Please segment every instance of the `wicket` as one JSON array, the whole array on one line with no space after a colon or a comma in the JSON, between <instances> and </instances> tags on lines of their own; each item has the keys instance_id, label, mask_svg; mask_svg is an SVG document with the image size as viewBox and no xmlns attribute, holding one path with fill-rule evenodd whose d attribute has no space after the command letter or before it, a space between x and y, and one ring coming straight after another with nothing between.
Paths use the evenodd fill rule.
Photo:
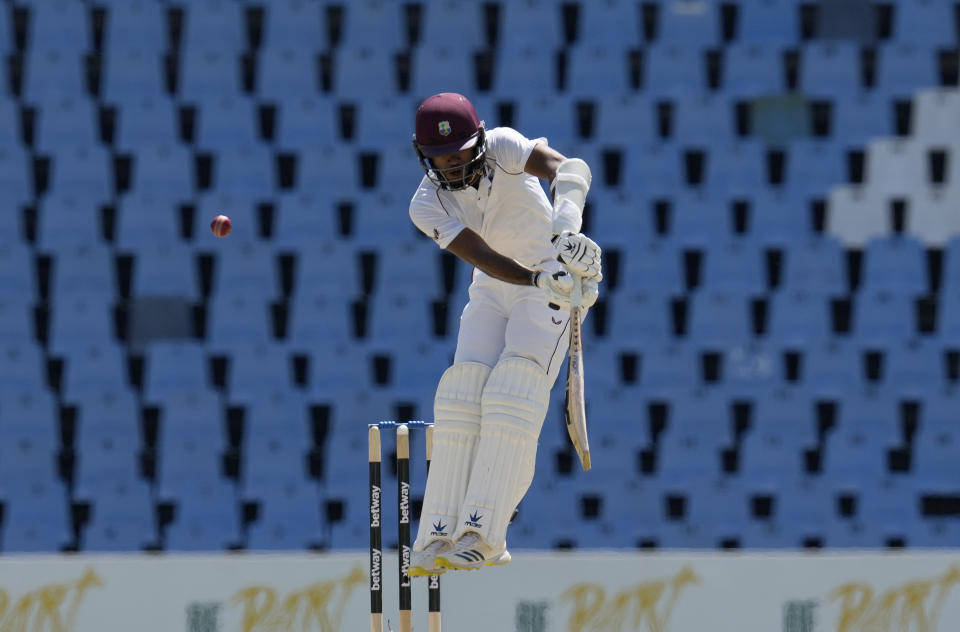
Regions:
<instances>
[{"instance_id":1,"label":"wicket","mask_svg":"<svg viewBox=\"0 0 960 632\"><path fill-rule=\"evenodd\" d=\"M382 573L381 487L381 449L380 428L395 429L397 441L398 535L399 562L398 567L399 601L398 632L412 632L412 614L411 581L407 573L411 556L410 506L409 429L425 429L426 465L429 471L432 449L433 426L431 422L419 421L398 422L394 421L382 421L368 426L369 466L370 553L370 594L371 632L383 632ZM441 632L440 581L438 576L430 576L428 586L428 632Z\"/></svg>"}]
</instances>

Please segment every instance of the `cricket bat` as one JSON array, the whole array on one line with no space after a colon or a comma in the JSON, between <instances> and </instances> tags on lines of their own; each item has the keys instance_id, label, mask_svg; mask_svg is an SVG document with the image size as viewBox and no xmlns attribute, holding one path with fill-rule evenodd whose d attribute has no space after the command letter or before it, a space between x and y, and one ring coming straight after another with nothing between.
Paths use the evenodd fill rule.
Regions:
<instances>
[{"instance_id":1,"label":"cricket bat","mask_svg":"<svg viewBox=\"0 0 960 632\"><path fill-rule=\"evenodd\" d=\"M579 277L573 276L574 284L571 296L571 308L569 321L570 331L568 369L566 388L566 408L565 412L566 426L570 439L578 454L583 470L591 470L590 451L587 432L585 406L583 352L582 343L582 281Z\"/></svg>"}]
</instances>

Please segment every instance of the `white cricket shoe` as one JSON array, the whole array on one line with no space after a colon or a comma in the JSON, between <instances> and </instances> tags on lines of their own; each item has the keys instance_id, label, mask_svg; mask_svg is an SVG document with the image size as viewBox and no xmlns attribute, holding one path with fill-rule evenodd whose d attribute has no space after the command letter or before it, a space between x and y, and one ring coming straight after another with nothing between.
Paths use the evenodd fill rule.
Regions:
<instances>
[{"instance_id":1,"label":"white cricket shoe","mask_svg":"<svg viewBox=\"0 0 960 632\"><path fill-rule=\"evenodd\" d=\"M437 565L435 560L437 555L450 550L454 546L449 540L434 540L427 545L422 551L412 551L411 556L411 561L406 574L410 577L414 577L438 575L444 573L446 569Z\"/></svg>"},{"instance_id":2,"label":"white cricket shoe","mask_svg":"<svg viewBox=\"0 0 960 632\"><path fill-rule=\"evenodd\" d=\"M436 556L435 561L436 565L444 568L460 570L475 570L487 565L504 565L510 562L512 557L506 548L498 551L486 544L476 532L469 532L462 535L449 551Z\"/></svg>"}]
</instances>

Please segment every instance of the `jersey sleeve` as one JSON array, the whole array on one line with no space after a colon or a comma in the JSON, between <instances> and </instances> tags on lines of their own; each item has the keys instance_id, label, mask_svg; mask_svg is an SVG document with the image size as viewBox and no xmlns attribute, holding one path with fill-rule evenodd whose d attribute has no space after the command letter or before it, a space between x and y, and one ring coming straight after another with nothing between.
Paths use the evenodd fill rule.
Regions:
<instances>
[{"instance_id":1,"label":"jersey sleeve","mask_svg":"<svg viewBox=\"0 0 960 632\"><path fill-rule=\"evenodd\" d=\"M522 173L531 153L536 145L547 142L546 138L529 139L515 129L507 127L498 127L490 131L487 139L488 149L495 158L499 166L507 172L517 174Z\"/></svg>"},{"instance_id":2,"label":"jersey sleeve","mask_svg":"<svg viewBox=\"0 0 960 632\"><path fill-rule=\"evenodd\" d=\"M433 240L440 247L446 249L449 244L465 227L461 222L447 213L437 195L437 188L425 178L412 198L409 209L410 218L418 229Z\"/></svg>"}]
</instances>

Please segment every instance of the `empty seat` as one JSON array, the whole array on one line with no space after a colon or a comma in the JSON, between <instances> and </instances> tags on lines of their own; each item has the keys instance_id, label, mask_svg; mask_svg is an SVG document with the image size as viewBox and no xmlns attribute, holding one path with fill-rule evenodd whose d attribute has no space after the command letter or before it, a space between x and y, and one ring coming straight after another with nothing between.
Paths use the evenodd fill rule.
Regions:
<instances>
[{"instance_id":1,"label":"empty seat","mask_svg":"<svg viewBox=\"0 0 960 632\"><path fill-rule=\"evenodd\" d=\"M157 543L156 522L149 488L144 482L133 480L117 480L106 490L101 491L93 501L90 508L90 519L81 537L81 548L85 551L121 552L130 551L140 551Z\"/></svg>"},{"instance_id":2,"label":"empty seat","mask_svg":"<svg viewBox=\"0 0 960 632\"><path fill-rule=\"evenodd\" d=\"M956 346L960 345L960 294L953 292L947 292L942 294L938 305L937 316L937 338L943 342L952 346Z\"/></svg>"},{"instance_id":3,"label":"empty seat","mask_svg":"<svg viewBox=\"0 0 960 632\"><path fill-rule=\"evenodd\" d=\"M54 300L76 294L91 294L111 298L114 293L115 278L112 253L107 247L96 243L66 246L49 254L51 261L51 272L49 294Z\"/></svg>"},{"instance_id":4,"label":"empty seat","mask_svg":"<svg viewBox=\"0 0 960 632\"><path fill-rule=\"evenodd\" d=\"M743 294L718 292L705 289L691 296L688 303L689 309L687 337L693 345L709 348L724 348L731 345L741 344L750 339L752 334L751 329L750 306L748 299Z\"/></svg>"},{"instance_id":5,"label":"empty seat","mask_svg":"<svg viewBox=\"0 0 960 632\"><path fill-rule=\"evenodd\" d=\"M463 42L456 45L432 44L429 40L414 49L411 55L411 69L410 90L414 97L422 99L439 92L455 92L461 94L474 94L477 86L475 78L473 51L464 47Z\"/></svg>"},{"instance_id":6,"label":"empty seat","mask_svg":"<svg viewBox=\"0 0 960 632\"><path fill-rule=\"evenodd\" d=\"M184 244L175 242L160 243L140 245L132 264L131 281L131 294L135 296L173 296L192 301L200 298L199 274L196 261L191 249Z\"/></svg>"},{"instance_id":7,"label":"empty seat","mask_svg":"<svg viewBox=\"0 0 960 632\"><path fill-rule=\"evenodd\" d=\"M701 287L708 291L733 292L749 295L760 295L766 288L766 270L764 252L752 243L738 241L728 243L714 242L707 245L701 265Z\"/></svg>"},{"instance_id":8,"label":"empty seat","mask_svg":"<svg viewBox=\"0 0 960 632\"><path fill-rule=\"evenodd\" d=\"M28 174L29 159L25 149L18 144L0 145L0 184L4 189L8 204L15 208L28 202L33 197L33 191ZM3 225L16 223L16 214L7 212ZM16 230L5 234L5 241L10 241L12 236L22 234L18 226Z\"/></svg>"},{"instance_id":9,"label":"empty seat","mask_svg":"<svg viewBox=\"0 0 960 632\"><path fill-rule=\"evenodd\" d=\"M77 347L70 355L65 357L61 387L63 395L68 401L74 401L84 392L92 390L121 390L128 387L125 377L127 373L127 364L125 354L118 344L92 344L85 347Z\"/></svg>"},{"instance_id":10,"label":"empty seat","mask_svg":"<svg viewBox=\"0 0 960 632\"><path fill-rule=\"evenodd\" d=\"M424 298L422 294L416 295L393 289L385 288L372 296L369 305L367 338L372 342L382 343L402 337L409 341L426 341L432 336L431 306L430 301Z\"/></svg>"},{"instance_id":11,"label":"empty seat","mask_svg":"<svg viewBox=\"0 0 960 632\"><path fill-rule=\"evenodd\" d=\"M146 350L143 369L143 397L145 403L160 404L177 394L188 393L209 383L208 367L204 346L196 342L180 341L153 341Z\"/></svg>"},{"instance_id":12,"label":"empty seat","mask_svg":"<svg viewBox=\"0 0 960 632\"><path fill-rule=\"evenodd\" d=\"M383 44L371 45L351 45L344 43L334 55L332 73L332 93L344 100L355 100L359 101L373 97L393 96L398 93L393 49L386 48ZM356 81L355 77L365 77L366 81L360 82Z\"/></svg>"},{"instance_id":13,"label":"empty seat","mask_svg":"<svg viewBox=\"0 0 960 632\"><path fill-rule=\"evenodd\" d=\"M400 96L375 99L365 99L355 103L356 109L354 140L358 146L363 147L380 148L386 139L391 139L396 135L397 131L408 128L414 118L415 112L420 102L414 97ZM486 116L486 112L480 113L482 117Z\"/></svg>"},{"instance_id":14,"label":"empty seat","mask_svg":"<svg viewBox=\"0 0 960 632\"><path fill-rule=\"evenodd\" d=\"M749 199L747 209L748 231L754 240L765 246L782 248L797 240L807 240L813 236L811 216L808 206L803 200L776 190L754 191Z\"/></svg>"},{"instance_id":15,"label":"empty seat","mask_svg":"<svg viewBox=\"0 0 960 632\"><path fill-rule=\"evenodd\" d=\"M263 39L264 50L279 46L290 46L289 50L301 50L305 51L323 41L324 33L321 17L323 12L321 6L309 3L289 2L272 3L268 6L264 16Z\"/></svg>"},{"instance_id":16,"label":"empty seat","mask_svg":"<svg viewBox=\"0 0 960 632\"><path fill-rule=\"evenodd\" d=\"M244 34L243 5L234 3L204 2L184 5L182 35L181 45L187 48L199 46L219 49L226 51L239 51L244 48L246 42Z\"/></svg>"},{"instance_id":17,"label":"empty seat","mask_svg":"<svg viewBox=\"0 0 960 632\"><path fill-rule=\"evenodd\" d=\"M797 140L792 142L786 155L784 171L784 191L791 196L801 197L805 199L826 197L830 187L847 181L846 175L847 171L845 154L841 146L836 143L817 140Z\"/></svg>"},{"instance_id":18,"label":"empty seat","mask_svg":"<svg viewBox=\"0 0 960 632\"><path fill-rule=\"evenodd\" d=\"M304 482L296 486L290 484L262 501L259 506L259 515L256 522L250 525L247 538L247 547L255 550L301 550L318 546L323 544L323 523L320 511L320 497L314 485Z\"/></svg>"},{"instance_id":19,"label":"empty seat","mask_svg":"<svg viewBox=\"0 0 960 632\"><path fill-rule=\"evenodd\" d=\"M713 3L694 1L680 0L675 2L660 3L656 38L658 42L667 43L685 47L695 50L715 46L720 40L720 23L718 6Z\"/></svg>"},{"instance_id":20,"label":"empty seat","mask_svg":"<svg viewBox=\"0 0 960 632\"><path fill-rule=\"evenodd\" d=\"M224 288L211 297L207 319L208 342L214 349L221 350L230 349L238 345L272 340L273 332L269 299L257 290Z\"/></svg>"},{"instance_id":21,"label":"empty seat","mask_svg":"<svg viewBox=\"0 0 960 632\"><path fill-rule=\"evenodd\" d=\"M46 388L46 366L41 349L29 337L7 341L0 347L0 394L8 395L12 397L39 392ZM17 330L10 328L13 333Z\"/></svg>"},{"instance_id":22,"label":"empty seat","mask_svg":"<svg viewBox=\"0 0 960 632\"><path fill-rule=\"evenodd\" d=\"M792 244L785 250L782 262L781 285L784 290L806 292L818 296L843 294L846 290L844 252L839 241L835 237L829 236Z\"/></svg>"},{"instance_id":23,"label":"empty seat","mask_svg":"<svg viewBox=\"0 0 960 632\"><path fill-rule=\"evenodd\" d=\"M873 193L890 196L906 196L921 188L929 182L927 153L921 143L899 139L878 139L870 142L867 148L866 173L866 182Z\"/></svg>"},{"instance_id":24,"label":"empty seat","mask_svg":"<svg viewBox=\"0 0 960 632\"><path fill-rule=\"evenodd\" d=\"M641 193L649 198L666 197L671 196L684 188L683 173L683 154L675 144L661 144L652 146L632 147L630 151L624 153L621 182L626 183L643 183Z\"/></svg>"},{"instance_id":25,"label":"empty seat","mask_svg":"<svg viewBox=\"0 0 960 632\"><path fill-rule=\"evenodd\" d=\"M354 2L344 7L341 38L341 47L355 47L360 46L381 47L385 50L395 51L407 43L400 25L404 24L401 6L390 3L383 3L372 0L363 0L359 2Z\"/></svg>"},{"instance_id":26,"label":"empty seat","mask_svg":"<svg viewBox=\"0 0 960 632\"><path fill-rule=\"evenodd\" d=\"M880 136L892 136L897 134L896 127L895 108L889 98L877 92L872 92L833 100L829 131L829 138L838 149L858 147L866 145Z\"/></svg>"},{"instance_id":27,"label":"empty seat","mask_svg":"<svg viewBox=\"0 0 960 632\"><path fill-rule=\"evenodd\" d=\"M685 146L705 146L713 149L712 154L718 159L709 163L710 168L714 168L727 159L727 154L741 151L744 147L735 143L735 112L732 104L725 100L709 96L677 99L673 104L673 126L671 140ZM721 150L724 154L721 158Z\"/></svg>"},{"instance_id":28,"label":"empty seat","mask_svg":"<svg viewBox=\"0 0 960 632\"><path fill-rule=\"evenodd\" d=\"M960 234L954 234L946 241L944 251L942 288L955 288L960 287ZM949 292L946 294L953 294Z\"/></svg>"},{"instance_id":29,"label":"empty seat","mask_svg":"<svg viewBox=\"0 0 960 632\"><path fill-rule=\"evenodd\" d=\"M305 149L311 146L331 144L338 141L340 137L337 112L334 101L328 98L311 94L305 95L285 94L271 95L278 101L276 143L278 148L287 151L295 151Z\"/></svg>"},{"instance_id":30,"label":"empty seat","mask_svg":"<svg viewBox=\"0 0 960 632\"><path fill-rule=\"evenodd\" d=\"M548 49L529 40L525 39L515 43L498 46L495 50L495 65L493 71L493 87L496 94L520 97L524 95L548 95L556 91L556 80L555 57Z\"/></svg>"},{"instance_id":31,"label":"empty seat","mask_svg":"<svg viewBox=\"0 0 960 632\"><path fill-rule=\"evenodd\" d=\"M934 188L926 187L911 193L907 206L906 223L906 232L919 239L928 247L943 247L950 239L960 236L960 213L955 212L960 206L960 192L955 186Z\"/></svg>"},{"instance_id":32,"label":"empty seat","mask_svg":"<svg viewBox=\"0 0 960 632\"><path fill-rule=\"evenodd\" d=\"M669 397L684 396L701 383L699 368L699 360L691 345L683 343L662 343L645 347L642 359L643 365L640 387L652 397L663 396Z\"/></svg>"},{"instance_id":33,"label":"empty seat","mask_svg":"<svg viewBox=\"0 0 960 632\"><path fill-rule=\"evenodd\" d=\"M248 345L239 345L231 349L229 367L228 389L232 401L239 397L249 397L256 393L262 393L270 391L288 389L292 383L292 363L290 353L281 346L261 343Z\"/></svg>"},{"instance_id":34,"label":"empty seat","mask_svg":"<svg viewBox=\"0 0 960 632\"><path fill-rule=\"evenodd\" d=\"M241 93L241 68L239 52L233 49L202 42L194 42L184 47L179 57L179 88L177 92L183 101L192 104L203 104L225 96L234 96Z\"/></svg>"},{"instance_id":35,"label":"empty seat","mask_svg":"<svg viewBox=\"0 0 960 632\"><path fill-rule=\"evenodd\" d=\"M790 290L775 294L770 298L768 315L767 336L770 342L784 346L800 349L824 342L830 337L830 307L827 298L821 293L810 294L801 290Z\"/></svg>"},{"instance_id":36,"label":"empty seat","mask_svg":"<svg viewBox=\"0 0 960 632\"><path fill-rule=\"evenodd\" d=\"M13 493L9 491L3 494L6 501L4 528L0 537L0 549L6 553L60 553L72 541L70 524L67 514L68 499L62 483L51 478L32 480L29 488Z\"/></svg>"},{"instance_id":37,"label":"empty seat","mask_svg":"<svg viewBox=\"0 0 960 632\"><path fill-rule=\"evenodd\" d=\"M116 110L115 146L126 152L135 152L141 147L163 144L177 138L177 117L171 98L164 96L153 97L143 96L142 98L132 99Z\"/></svg>"},{"instance_id":38,"label":"empty seat","mask_svg":"<svg viewBox=\"0 0 960 632\"><path fill-rule=\"evenodd\" d=\"M670 217L669 239L679 247L694 247L701 248L714 241L722 241L732 237L730 215L726 204L702 191L695 192L678 192L674 197Z\"/></svg>"},{"instance_id":39,"label":"empty seat","mask_svg":"<svg viewBox=\"0 0 960 632\"><path fill-rule=\"evenodd\" d=\"M12 291L2 291L0 295L0 344L6 344L11 343L17 345L23 343L32 344L34 336L33 297L28 295L19 294Z\"/></svg>"},{"instance_id":40,"label":"empty seat","mask_svg":"<svg viewBox=\"0 0 960 632\"><path fill-rule=\"evenodd\" d=\"M111 2L107 10L104 34L104 45L111 57L117 52L134 47L138 47L159 52L165 49L167 44L165 28L164 6L145 0L132 2Z\"/></svg>"},{"instance_id":41,"label":"empty seat","mask_svg":"<svg viewBox=\"0 0 960 632\"><path fill-rule=\"evenodd\" d=\"M611 94L599 94L592 98L595 104L593 137L604 142L620 139L624 146L629 147L633 150L635 146L647 142L656 136L655 106L651 101L636 93L619 95Z\"/></svg>"},{"instance_id":42,"label":"empty seat","mask_svg":"<svg viewBox=\"0 0 960 632\"><path fill-rule=\"evenodd\" d=\"M891 98L910 98L919 90L939 85L936 52L925 44L919 46L907 43L882 45L878 50L877 63L878 67L875 83L876 89Z\"/></svg>"},{"instance_id":43,"label":"empty seat","mask_svg":"<svg viewBox=\"0 0 960 632\"><path fill-rule=\"evenodd\" d=\"M917 334L914 303L913 297L901 294L891 294L880 292L869 293L865 291L858 295L852 307L852 325L851 336L863 344L882 345L887 341L909 339Z\"/></svg>"},{"instance_id":44,"label":"empty seat","mask_svg":"<svg viewBox=\"0 0 960 632\"><path fill-rule=\"evenodd\" d=\"M120 252L129 253L158 244L176 244L182 237L180 207L176 201L154 193L142 193L136 192L119 199L116 209L115 224L115 243Z\"/></svg>"},{"instance_id":45,"label":"empty seat","mask_svg":"<svg viewBox=\"0 0 960 632\"><path fill-rule=\"evenodd\" d=\"M567 49L568 55L565 92L573 97L584 98L592 98L596 95L603 92L618 94L630 93L631 87L627 53L623 47L614 45L607 41L593 41L580 43Z\"/></svg>"},{"instance_id":46,"label":"empty seat","mask_svg":"<svg viewBox=\"0 0 960 632\"><path fill-rule=\"evenodd\" d=\"M307 296L321 295L337 299L344 302L357 296L362 292L360 271L361 265L359 254L352 245L341 240L316 242L313 247L302 249L296 253L295 268L296 285L294 299L301 294ZM328 263L333 260L340 262L337 284L329 283Z\"/></svg>"},{"instance_id":47,"label":"empty seat","mask_svg":"<svg viewBox=\"0 0 960 632\"><path fill-rule=\"evenodd\" d=\"M78 95L44 103L36 109L34 128L36 150L41 153L49 153L55 151L60 146L95 146L99 141L97 114L94 104L86 98Z\"/></svg>"},{"instance_id":48,"label":"empty seat","mask_svg":"<svg viewBox=\"0 0 960 632\"><path fill-rule=\"evenodd\" d=\"M744 196L760 191L764 191L768 186L766 171L766 157L765 148L760 142L742 141L726 146L715 144L706 156L703 186L706 191L721 198Z\"/></svg>"},{"instance_id":49,"label":"empty seat","mask_svg":"<svg viewBox=\"0 0 960 632\"><path fill-rule=\"evenodd\" d=\"M378 249L375 260L374 291L407 292L412 295L424 294L428 296L437 295L442 291L441 267L438 259L435 245L423 239L386 242Z\"/></svg>"},{"instance_id":50,"label":"empty seat","mask_svg":"<svg viewBox=\"0 0 960 632\"><path fill-rule=\"evenodd\" d=\"M834 340L825 345L812 347L803 351L800 374L802 384L814 397L838 399L852 393L862 385L862 368L860 355L853 352L850 346Z\"/></svg>"},{"instance_id":51,"label":"empty seat","mask_svg":"<svg viewBox=\"0 0 960 632\"><path fill-rule=\"evenodd\" d=\"M335 205L328 198L307 192L292 192L277 197L274 221L273 243L280 249L301 249L306 246L330 240L337 234L338 218Z\"/></svg>"},{"instance_id":52,"label":"empty seat","mask_svg":"<svg viewBox=\"0 0 960 632\"><path fill-rule=\"evenodd\" d=\"M545 89L546 94L540 94L517 100L514 112L514 125L530 138L546 137L552 147L565 147L573 142L575 135L575 104L567 95L555 93L550 89Z\"/></svg>"},{"instance_id":53,"label":"empty seat","mask_svg":"<svg viewBox=\"0 0 960 632\"><path fill-rule=\"evenodd\" d=\"M937 145L943 142L944 131L950 128L960 116L960 90L935 87L929 87L922 90L917 91L913 101L910 129L913 138L928 145Z\"/></svg>"},{"instance_id":54,"label":"empty seat","mask_svg":"<svg viewBox=\"0 0 960 632\"><path fill-rule=\"evenodd\" d=\"M63 297L52 307L51 312L48 349L55 355L66 355L72 351L93 344L111 345L115 340L114 319L112 312L112 305L100 296L85 294L77 294Z\"/></svg>"},{"instance_id":55,"label":"empty seat","mask_svg":"<svg viewBox=\"0 0 960 632\"><path fill-rule=\"evenodd\" d=\"M215 293L229 292L241 287L247 290L260 293L263 298L270 299L278 294L278 267L273 249L263 242L239 237L218 241L211 252L216 257L212 277L212 286Z\"/></svg>"},{"instance_id":56,"label":"empty seat","mask_svg":"<svg viewBox=\"0 0 960 632\"><path fill-rule=\"evenodd\" d=\"M860 52L857 44L851 41L838 41L813 42L805 44L801 50L798 79L798 87L807 97L827 99L838 98L849 98L861 93Z\"/></svg>"},{"instance_id":57,"label":"empty seat","mask_svg":"<svg viewBox=\"0 0 960 632\"><path fill-rule=\"evenodd\" d=\"M337 144L336 145L314 146L298 152L294 168L294 191L305 192L321 197L329 197L331 191L341 190L345 187L352 188L360 188L360 174L356 153L348 146Z\"/></svg>"},{"instance_id":58,"label":"empty seat","mask_svg":"<svg viewBox=\"0 0 960 632\"><path fill-rule=\"evenodd\" d=\"M211 176L211 190L223 194L233 194L259 200L271 197L275 190L275 164L273 152L266 146L256 143L240 144L221 150L214 156Z\"/></svg>"},{"instance_id":59,"label":"empty seat","mask_svg":"<svg viewBox=\"0 0 960 632\"><path fill-rule=\"evenodd\" d=\"M22 97L27 103L38 105L54 102L65 97L70 98L82 98L86 96L83 73L83 60L76 50L69 49L69 45L49 42L40 42L35 44L24 58Z\"/></svg>"},{"instance_id":60,"label":"empty seat","mask_svg":"<svg viewBox=\"0 0 960 632\"><path fill-rule=\"evenodd\" d=\"M106 150L98 146L81 145L69 146L60 145L51 155L49 183L49 190L58 194L73 195L81 199L98 202L107 200L113 192L111 157Z\"/></svg>"},{"instance_id":61,"label":"empty seat","mask_svg":"<svg viewBox=\"0 0 960 632\"><path fill-rule=\"evenodd\" d=\"M738 4L739 12L735 41L747 44L768 44L789 46L795 44L800 37L799 10L794 0L747 0Z\"/></svg>"},{"instance_id":62,"label":"empty seat","mask_svg":"<svg viewBox=\"0 0 960 632\"><path fill-rule=\"evenodd\" d=\"M907 341L894 341L887 345L883 367L882 382L885 388L904 397L926 400L923 406L927 406L930 397L947 386L945 353L941 346L933 342L919 339Z\"/></svg>"},{"instance_id":63,"label":"empty seat","mask_svg":"<svg viewBox=\"0 0 960 632\"><path fill-rule=\"evenodd\" d=\"M835 439L855 443L872 440L878 442L871 450L876 454L873 473L877 476L865 476L859 481L879 480L886 469L887 449L899 445L904 439L900 424L900 406L898 400L890 393L881 391L877 393L849 393L838 403L834 426L828 440L828 449ZM867 435L868 439L863 439L861 435Z\"/></svg>"},{"instance_id":64,"label":"empty seat","mask_svg":"<svg viewBox=\"0 0 960 632\"><path fill-rule=\"evenodd\" d=\"M919 47L940 48L955 47L957 43L952 3L934 0L930 1L910 3L902 2L894 2L892 42L899 44L911 44Z\"/></svg>"},{"instance_id":65,"label":"empty seat","mask_svg":"<svg viewBox=\"0 0 960 632\"><path fill-rule=\"evenodd\" d=\"M886 198L869 187L861 186L838 186L832 188L829 195L827 213L827 232L839 238L849 247L863 247L871 238L884 236L892 233L891 214Z\"/></svg>"},{"instance_id":66,"label":"empty seat","mask_svg":"<svg viewBox=\"0 0 960 632\"><path fill-rule=\"evenodd\" d=\"M81 454L105 442L128 446L139 446L141 442L140 419L140 408L132 390L128 388L121 389L90 389L79 393L68 401L76 407L76 411L74 447Z\"/></svg>"},{"instance_id":67,"label":"empty seat","mask_svg":"<svg viewBox=\"0 0 960 632\"><path fill-rule=\"evenodd\" d=\"M351 301L340 296L328 288L324 291L312 291L303 287L292 297L290 306L287 335L287 339L292 346L299 350L311 350L325 342L350 340L353 336L353 315L351 307Z\"/></svg>"},{"instance_id":68,"label":"empty seat","mask_svg":"<svg viewBox=\"0 0 960 632\"><path fill-rule=\"evenodd\" d=\"M132 159L130 187L132 191L142 193L152 193L165 196L171 199L187 199L194 193L193 155L188 149L171 139L165 143L140 147Z\"/></svg>"},{"instance_id":69,"label":"empty seat","mask_svg":"<svg viewBox=\"0 0 960 632\"><path fill-rule=\"evenodd\" d=\"M109 54L102 57L101 97L105 103L125 108L142 100L157 100L165 97L167 93L164 75L164 60L162 50L153 48L148 44L136 42L111 50Z\"/></svg>"},{"instance_id":70,"label":"empty seat","mask_svg":"<svg viewBox=\"0 0 960 632\"><path fill-rule=\"evenodd\" d=\"M646 48L644 52L644 66L642 92L651 99L680 99L701 94L707 90L703 54L695 49L675 44L657 43Z\"/></svg>"},{"instance_id":71,"label":"empty seat","mask_svg":"<svg viewBox=\"0 0 960 632\"><path fill-rule=\"evenodd\" d=\"M254 145L258 142L258 111L255 103L248 98L238 95L223 95L208 101L201 107L196 110L194 141L198 149L222 154L234 151L239 147Z\"/></svg>"},{"instance_id":72,"label":"empty seat","mask_svg":"<svg viewBox=\"0 0 960 632\"><path fill-rule=\"evenodd\" d=\"M37 239L39 247L46 251L69 250L89 246L101 245L103 241L100 212L100 200L84 196L82 192L76 190L63 193L52 193L46 196L39 206L37 216Z\"/></svg>"},{"instance_id":73,"label":"empty seat","mask_svg":"<svg viewBox=\"0 0 960 632\"><path fill-rule=\"evenodd\" d=\"M281 41L268 44L256 57L256 94L263 99L275 101L297 98L314 98L320 94L319 54L306 47L300 47L290 42ZM301 6L291 3L278 3L276 7ZM317 5L309 5L315 12L319 13ZM301 9L306 9L308 5L303 5Z\"/></svg>"},{"instance_id":74,"label":"empty seat","mask_svg":"<svg viewBox=\"0 0 960 632\"><path fill-rule=\"evenodd\" d=\"M239 529L239 513L234 490L228 483L220 481L198 481L192 488L190 494L175 499L173 520L167 527L163 535L164 549L170 551L215 551L227 549L238 544L240 536Z\"/></svg>"},{"instance_id":75,"label":"empty seat","mask_svg":"<svg viewBox=\"0 0 960 632\"><path fill-rule=\"evenodd\" d=\"M526 0L522 2L508 2L500 5L498 30L499 36L498 47L507 47L523 42L535 41L540 43L544 50L552 50L561 45L563 41L563 30L561 10L557 0Z\"/></svg>"},{"instance_id":76,"label":"empty seat","mask_svg":"<svg viewBox=\"0 0 960 632\"><path fill-rule=\"evenodd\" d=\"M723 57L722 90L724 94L736 99L749 99L781 93L784 89L785 81L783 70L783 47L775 43L759 44L734 42L725 47Z\"/></svg>"},{"instance_id":77,"label":"empty seat","mask_svg":"<svg viewBox=\"0 0 960 632\"><path fill-rule=\"evenodd\" d=\"M900 236L875 238L867 242L864 254L864 265L860 291L885 292L912 295L920 295L925 293L928 287L926 275L926 253L922 243L910 237Z\"/></svg>"}]
</instances>

